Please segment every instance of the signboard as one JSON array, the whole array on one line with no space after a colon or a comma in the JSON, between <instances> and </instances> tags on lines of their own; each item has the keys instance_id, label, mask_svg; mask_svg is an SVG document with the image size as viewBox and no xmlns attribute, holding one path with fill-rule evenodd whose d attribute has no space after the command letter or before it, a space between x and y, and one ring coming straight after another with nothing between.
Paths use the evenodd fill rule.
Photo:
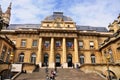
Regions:
<instances>
[{"instance_id":1,"label":"signboard","mask_svg":"<svg viewBox=\"0 0 120 80\"><path fill-rule=\"evenodd\" d=\"M14 72L21 72L22 70L22 64L12 64L11 71Z\"/></svg>"}]
</instances>

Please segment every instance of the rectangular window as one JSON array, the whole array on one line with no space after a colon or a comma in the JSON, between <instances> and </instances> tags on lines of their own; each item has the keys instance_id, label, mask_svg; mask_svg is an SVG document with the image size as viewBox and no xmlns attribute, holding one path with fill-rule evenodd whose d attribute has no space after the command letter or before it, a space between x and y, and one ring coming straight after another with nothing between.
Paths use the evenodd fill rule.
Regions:
<instances>
[{"instance_id":1,"label":"rectangular window","mask_svg":"<svg viewBox=\"0 0 120 80\"><path fill-rule=\"evenodd\" d=\"M22 40L21 43L21 47L25 47L26 45L26 40Z\"/></svg>"},{"instance_id":2,"label":"rectangular window","mask_svg":"<svg viewBox=\"0 0 120 80\"><path fill-rule=\"evenodd\" d=\"M90 49L93 49L94 47L94 42L92 41L90 41Z\"/></svg>"},{"instance_id":3,"label":"rectangular window","mask_svg":"<svg viewBox=\"0 0 120 80\"><path fill-rule=\"evenodd\" d=\"M71 42L67 42L67 47L69 48L73 48L73 43Z\"/></svg>"},{"instance_id":4,"label":"rectangular window","mask_svg":"<svg viewBox=\"0 0 120 80\"><path fill-rule=\"evenodd\" d=\"M59 48L61 47L61 42L60 41L56 41L56 47Z\"/></svg>"},{"instance_id":5,"label":"rectangular window","mask_svg":"<svg viewBox=\"0 0 120 80\"><path fill-rule=\"evenodd\" d=\"M50 42L49 41L45 41L44 46L46 47L44 48L49 48L50 44Z\"/></svg>"},{"instance_id":6,"label":"rectangular window","mask_svg":"<svg viewBox=\"0 0 120 80\"><path fill-rule=\"evenodd\" d=\"M32 45L32 47L36 47L37 45L37 40L33 40Z\"/></svg>"},{"instance_id":7,"label":"rectangular window","mask_svg":"<svg viewBox=\"0 0 120 80\"><path fill-rule=\"evenodd\" d=\"M83 41L79 41L79 48L83 48Z\"/></svg>"}]
</instances>

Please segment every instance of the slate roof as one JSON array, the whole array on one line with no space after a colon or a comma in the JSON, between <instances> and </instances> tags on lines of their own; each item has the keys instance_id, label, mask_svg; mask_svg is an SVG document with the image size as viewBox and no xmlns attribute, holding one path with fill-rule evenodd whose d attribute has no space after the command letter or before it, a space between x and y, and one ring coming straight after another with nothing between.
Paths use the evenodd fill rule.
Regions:
<instances>
[{"instance_id":1,"label":"slate roof","mask_svg":"<svg viewBox=\"0 0 120 80\"><path fill-rule=\"evenodd\" d=\"M86 26L76 25L77 29L78 30L91 31L104 32L108 32L107 28L105 27L98 27Z\"/></svg>"},{"instance_id":2,"label":"slate roof","mask_svg":"<svg viewBox=\"0 0 120 80\"><path fill-rule=\"evenodd\" d=\"M40 24L10 24L8 28L6 29L10 30L14 30L22 28L37 29L41 28L40 27Z\"/></svg>"},{"instance_id":3,"label":"slate roof","mask_svg":"<svg viewBox=\"0 0 120 80\"><path fill-rule=\"evenodd\" d=\"M53 15L48 16L43 20L51 21L49 20L54 20L58 17L62 18L64 21L72 21L72 18L68 17L63 15L63 12L53 12Z\"/></svg>"},{"instance_id":4,"label":"slate roof","mask_svg":"<svg viewBox=\"0 0 120 80\"><path fill-rule=\"evenodd\" d=\"M40 29L40 24L10 24L8 28L6 29L11 30L21 29L19 28L24 29L25 27L25 29L29 28L27 29ZM105 27L98 27L86 26L76 25L77 30L90 31L104 32L108 32L107 28Z\"/></svg>"}]
</instances>

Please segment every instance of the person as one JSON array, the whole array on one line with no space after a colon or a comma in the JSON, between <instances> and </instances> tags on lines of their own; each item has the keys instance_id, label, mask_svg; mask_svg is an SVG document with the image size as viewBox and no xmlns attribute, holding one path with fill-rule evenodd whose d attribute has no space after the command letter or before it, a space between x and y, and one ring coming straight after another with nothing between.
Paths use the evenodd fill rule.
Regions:
<instances>
[{"instance_id":1,"label":"person","mask_svg":"<svg viewBox=\"0 0 120 80\"><path fill-rule=\"evenodd\" d=\"M55 77L56 75L56 71L54 69L53 74Z\"/></svg>"},{"instance_id":2,"label":"person","mask_svg":"<svg viewBox=\"0 0 120 80\"><path fill-rule=\"evenodd\" d=\"M46 67L45 70L46 73L48 73L48 67Z\"/></svg>"},{"instance_id":3,"label":"person","mask_svg":"<svg viewBox=\"0 0 120 80\"><path fill-rule=\"evenodd\" d=\"M46 80L49 80L49 76L47 74L46 76Z\"/></svg>"},{"instance_id":4,"label":"person","mask_svg":"<svg viewBox=\"0 0 120 80\"><path fill-rule=\"evenodd\" d=\"M73 68L74 68L74 64L72 63Z\"/></svg>"},{"instance_id":5,"label":"person","mask_svg":"<svg viewBox=\"0 0 120 80\"><path fill-rule=\"evenodd\" d=\"M57 67L55 67L55 71L57 72Z\"/></svg>"}]
</instances>

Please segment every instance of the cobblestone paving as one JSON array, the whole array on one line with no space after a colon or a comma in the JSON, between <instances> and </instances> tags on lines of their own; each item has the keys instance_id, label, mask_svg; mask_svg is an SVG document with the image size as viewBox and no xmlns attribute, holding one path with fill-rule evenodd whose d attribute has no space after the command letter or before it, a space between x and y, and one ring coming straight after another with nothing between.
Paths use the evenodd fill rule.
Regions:
<instances>
[{"instance_id":1,"label":"cobblestone paving","mask_svg":"<svg viewBox=\"0 0 120 80\"><path fill-rule=\"evenodd\" d=\"M55 79L58 80L106 80L102 78L96 74L92 73L85 73L79 70L73 69L58 69L57 75ZM40 71L39 72L35 72L26 74L22 74L14 80L46 80L46 76L45 69L40 69ZM51 70L52 69L49 69L49 74Z\"/></svg>"}]
</instances>

